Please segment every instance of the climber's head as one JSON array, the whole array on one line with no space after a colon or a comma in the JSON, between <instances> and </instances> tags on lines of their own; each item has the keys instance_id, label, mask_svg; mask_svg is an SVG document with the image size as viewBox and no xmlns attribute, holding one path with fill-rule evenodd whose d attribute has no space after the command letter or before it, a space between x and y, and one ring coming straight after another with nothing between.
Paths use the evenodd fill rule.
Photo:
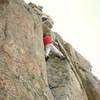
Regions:
<instances>
[{"instance_id":1,"label":"climber's head","mask_svg":"<svg viewBox=\"0 0 100 100\"><path fill-rule=\"evenodd\" d=\"M50 18L51 17L45 14L44 13L41 17L43 24L43 28L47 28L51 29L52 28L54 23L52 19Z\"/></svg>"},{"instance_id":2,"label":"climber's head","mask_svg":"<svg viewBox=\"0 0 100 100\"><path fill-rule=\"evenodd\" d=\"M41 20L42 18L42 22L44 22L48 19L47 16L42 16Z\"/></svg>"}]
</instances>

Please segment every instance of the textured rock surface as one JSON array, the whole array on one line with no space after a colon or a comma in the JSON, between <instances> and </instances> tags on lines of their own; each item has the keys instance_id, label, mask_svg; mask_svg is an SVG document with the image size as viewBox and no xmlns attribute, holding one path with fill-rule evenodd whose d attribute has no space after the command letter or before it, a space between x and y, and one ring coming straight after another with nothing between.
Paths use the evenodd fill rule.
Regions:
<instances>
[{"instance_id":1,"label":"textured rock surface","mask_svg":"<svg viewBox=\"0 0 100 100\"><path fill-rule=\"evenodd\" d=\"M92 67L91 64L78 53L77 53L71 45L62 40L62 38L58 35L56 33L57 40L58 38L61 43L61 48L57 47L62 50L63 54L67 56L67 60L63 60L63 61L59 59L51 54L51 56L48 62L47 61L48 76L48 80L52 93L54 96L54 100L99 100L100 98L100 82L97 78L92 75L91 71Z\"/></svg>"},{"instance_id":2,"label":"textured rock surface","mask_svg":"<svg viewBox=\"0 0 100 100\"><path fill-rule=\"evenodd\" d=\"M100 81L93 76L91 72L92 67L91 66L89 62L84 59L81 55L74 50L72 46L64 41L63 40L58 34L55 34L55 38L61 42L60 47L58 46L59 49L67 56L67 60L62 60L58 58L51 54L50 58L47 63L45 62L44 53L44 49L42 39L43 34L42 29L41 20L38 14L35 10L30 8L27 4L25 4L23 0L0 0L0 100L100 100Z\"/></svg>"},{"instance_id":3,"label":"textured rock surface","mask_svg":"<svg viewBox=\"0 0 100 100\"><path fill-rule=\"evenodd\" d=\"M52 95L50 95L49 89L47 86L46 69L44 57L44 49L42 41L42 32L41 23L40 19L37 14L22 1L20 0L4 0L4 2L3 2L0 0L0 100L52 100Z\"/></svg>"}]
</instances>

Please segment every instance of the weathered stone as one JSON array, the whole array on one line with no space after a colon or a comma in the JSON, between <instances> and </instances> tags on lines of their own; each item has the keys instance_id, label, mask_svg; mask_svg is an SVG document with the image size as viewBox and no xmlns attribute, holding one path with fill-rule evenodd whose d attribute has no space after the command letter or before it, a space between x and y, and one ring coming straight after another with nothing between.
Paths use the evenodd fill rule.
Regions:
<instances>
[{"instance_id":1,"label":"weathered stone","mask_svg":"<svg viewBox=\"0 0 100 100\"><path fill-rule=\"evenodd\" d=\"M10 2L8 6L2 5L1 5L3 9L0 9L0 100L52 100L52 96L49 90L47 82L46 68L45 64L44 55L44 49L42 41L42 28L41 21L38 15L37 16L31 8L30 7L29 11L25 8L29 6L27 5L22 1L20 0L7 0Z\"/></svg>"},{"instance_id":2,"label":"weathered stone","mask_svg":"<svg viewBox=\"0 0 100 100\"><path fill-rule=\"evenodd\" d=\"M9 0L0 0L0 5L3 4L8 4L9 2Z\"/></svg>"},{"instance_id":3,"label":"weathered stone","mask_svg":"<svg viewBox=\"0 0 100 100\"><path fill-rule=\"evenodd\" d=\"M92 67L90 63L79 54L69 43L67 43L56 33L55 35L56 39L54 40L59 40L61 43L58 47L67 58L66 60L62 60L54 56L51 56L53 55L52 52L49 60L48 59L47 65L48 79L49 85L51 89L52 93L54 97L54 100L99 100L100 96L100 81L94 77L91 71ZM60 49L59 47L60 45Z\"/></svg>"},{"instance_id":4,"label":"weathered stone","mask_svg":"<svg viewBox=\"0 0 100 100\"><path fill-rule=\"evenodd\" d=\"M0 0L0 100L99 100L100 98L100 82L96 77L95 78L91 72L92 67L90 63L79 54L70 44L65 42L57 33L53 34L54 40L56 40L59 42L57 46L57 47L67 58L68 59L62 60L58 58L51 52L50 58L46 64L44 55L43 36L43 32L41 19L40 15L37 11L33 9L27 4L22 0Z\"/></svg>"}]
</instances>

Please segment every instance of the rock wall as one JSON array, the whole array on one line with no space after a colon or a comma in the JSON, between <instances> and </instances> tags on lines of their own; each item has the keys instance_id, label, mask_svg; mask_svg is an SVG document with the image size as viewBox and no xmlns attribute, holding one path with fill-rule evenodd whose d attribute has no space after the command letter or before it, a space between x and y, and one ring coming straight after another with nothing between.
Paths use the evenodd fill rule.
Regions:
<instances>
[{"instance_id":1,"label":"rock wall","mask_svg":"<svg viewBox=\"0 0 100 100\"><path fill-rule=\"evenodd\" d=\"M0 100L99 100L100 96L100 82L97 78L92 75L91 71L92 67L89 62L82 57L79 53L76 52L72 46L64 41L58 34L54 34L56 38L59 42L58 49L62 51L62 52L67 58L66 60L62 60L58 58L51 52L50 58L46 63L44 55L43 34L42 24L39 13L26 4L23 0L0 0Z\"/></svg>"},{"instance_id":2,"label":"rock wall","mask_svg":"<svg viewBox=\"0 0 100 100\"><path fill-rule=\"evenodd\" d=\"M41 22L39 17L28 5L23 2L25 1L17 0L0 0L0 100L52 100L52 96L49 90L47 82L46 67L44 56L44 49L42 41L42 27Z\"/></svg>"},{"instance_id":3,"label":"rock wall","mask_svg":"<svg viewBox=\"0 0 100 100\"><path fill-rule=\"evenodd\" d=\"M74 49L70 44L65 42L60 36L56 34L57 40L58 38L61 43L61 47L58 49L62 49L62 52L67 56L67 60L61 60L58 58L54 56L53 57L51 52L51 56L47 63L47 67L48 71L47 70L48 75L48 79L49 85L51 89L52 93L54 97L54 100L99 100L100 96L100 82L91 72L92 68L91 64Z\"/></svg>"}]
</instances>

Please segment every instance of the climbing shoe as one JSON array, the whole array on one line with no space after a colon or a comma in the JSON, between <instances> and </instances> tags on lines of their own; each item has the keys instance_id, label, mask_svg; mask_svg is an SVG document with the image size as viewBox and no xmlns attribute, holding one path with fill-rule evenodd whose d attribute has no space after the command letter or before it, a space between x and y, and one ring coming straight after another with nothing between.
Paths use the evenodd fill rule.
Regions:
<instances>
[{"instance_id":1,"label":"climbing shoe","mask_svg":"<svg viewBox=\"0 0 100 100\"><path fill-rule=\"evenodd\" d=\"M45 60L48 61L49 57L48 55L46 58L45 56Z\"/></svg>"}]
</instances>

